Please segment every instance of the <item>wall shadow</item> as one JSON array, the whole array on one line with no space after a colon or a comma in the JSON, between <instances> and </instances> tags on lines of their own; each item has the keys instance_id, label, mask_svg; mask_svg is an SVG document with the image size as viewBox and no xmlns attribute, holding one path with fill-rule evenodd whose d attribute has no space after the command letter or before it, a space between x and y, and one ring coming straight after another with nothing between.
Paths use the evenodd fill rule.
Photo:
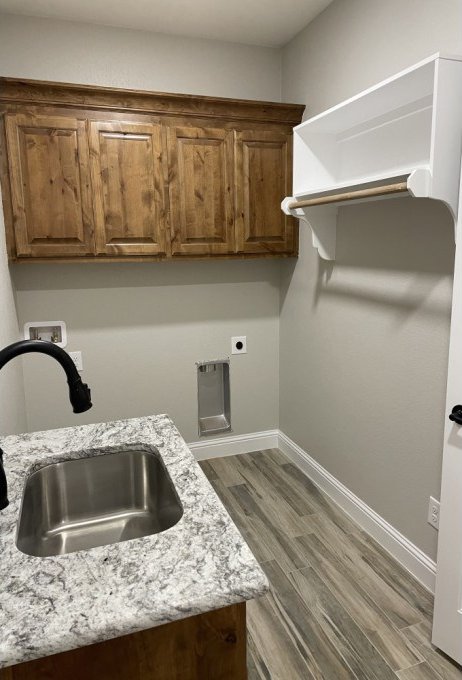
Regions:
<instances>
[{"instance_id":1,"label":"wall shadow","mask_svg":"<svg viewBox=\"0 0 462 680\"><path fill-rule=\"evenodd\" d=\"M309 303L314 312L323 299L337 297L396 309L397 318L402 319L423 307L426 314L441 316L449 314L448 302L441 304L434 302L425 305L432 292L442 280L453 276L455 247L453 218L444 204L431 200L406 197L346 207L340 210L337 233L337 255L335 261L327 261L320 258L311 244L311 232L302 221L300 225L303 248L298 262L282 265L280 308L282 310L289 290L295 279L295 285L306 290ZM396 286L386 284L387 278L391 283L401 275L413 276L401 293L397 293ZM382 287L378 286L375 279L382 280Z\"/></svg>"}]
</instances>

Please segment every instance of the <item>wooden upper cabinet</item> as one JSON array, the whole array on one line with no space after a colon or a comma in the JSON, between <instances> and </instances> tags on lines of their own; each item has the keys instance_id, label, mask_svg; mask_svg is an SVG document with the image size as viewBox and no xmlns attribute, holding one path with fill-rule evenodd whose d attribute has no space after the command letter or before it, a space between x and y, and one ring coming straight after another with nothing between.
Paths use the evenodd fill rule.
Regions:
<instances>
[{"instance_id":1,"label":"wooden upper cabinet","mask_svg":"<svg viewBox=\"0 0 462 680\"><path fill-rule=\"evenodd\" d=\"M297 236L295 219L285 215L281 209L281 200L292 192L292 135L286 132L264 131L236 131L235 136L236 216L237 250L241 253L257 254L268 253L295 254L297 249Z\"/></svg>"},{"instance_id":2,"label":"wooden upper cabinet","mask_svg":"<svg viewBox=\"0 0 462 680\"><path fill-rule=\"evenodd\" d=\"M99 255L162 255L167 253L167 243L165 229L164 180L161 126L157 124L145 124L118 122L98 122L90 122L90 152L93 195L95 214L95 228L96 250Z\"/></svg>"},{"instance_id":3,"label":"wooden upper cabinet","mask_svg":"<svg viewBox=\"0 0 462 680\"><path fill-rule=\"evenodd\" d=\"M228 254L235 250L233 199L233 133L224 129L193 127L168 127L167 132L169 177L171 244L173 255Z\"/></svg>"},{"instance_id":4,"label":"wooden upper cabinet","mask_svg":"<svg viewBox=\"0 0 462 680\"><path fill-rule=\"evenodd\" d=\"M89 162L85 120L69 117L17 114L7 114L6 119L6 132L8 151L8 169L10 182L12 219L16 254L23 257L64 257L85 256L94 252L92 206L89 188Z\"/></svg>"},{"instance_id":5,"label":"wooden upper cabinet","mask_svg":"<svg viewBox=\"0 0 462 680\"><path fill-rule=\"evenodd\" d=\"M51 258L67 260L84 257L98 261L128 258L147 259L248 256L256 257L297 255L298 227L294 219L283 214L280 200L291 194L292 128L301 121L304 107L300 105L105 88L94 86L0 78L0 172L8 252L12 262Z\"/></svg>"}]
</instances>

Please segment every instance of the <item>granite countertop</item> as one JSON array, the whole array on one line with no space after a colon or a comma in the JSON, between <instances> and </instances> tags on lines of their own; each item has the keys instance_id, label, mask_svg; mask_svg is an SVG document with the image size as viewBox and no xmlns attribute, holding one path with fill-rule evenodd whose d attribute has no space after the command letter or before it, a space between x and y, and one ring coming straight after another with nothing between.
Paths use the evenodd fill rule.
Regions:
<instances>
[{"instance_id":1,"label":"granite countertop","mask_svg":"<svg viewBox=\"0 0 462 680\"><path fill-rule=\"evenodd\" d=\"M154 416L5 437L0 441L9 488L10 505L0 513L0 545L1 555L0 578L0 668L139 631L260 596L268 589L267 579L168 415ZM169 472L183 506L184 514L175 526L159 534L59 556L42 558L29 556L19 551L14 543L24 482L29 473L49 463L140 447L157 449Z\"/></svg>"}]
</instances>

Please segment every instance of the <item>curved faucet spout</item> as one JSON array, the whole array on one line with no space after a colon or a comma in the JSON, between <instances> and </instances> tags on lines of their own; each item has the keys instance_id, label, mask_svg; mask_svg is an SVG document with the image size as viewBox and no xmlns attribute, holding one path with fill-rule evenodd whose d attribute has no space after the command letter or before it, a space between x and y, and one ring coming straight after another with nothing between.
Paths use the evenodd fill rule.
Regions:
<instances>
[{"instance_id":1,"label":"curved faucet spout","mask_svg":"<svg viewBox=\"0 0 462 680\"><path fill-rule=\"evenodd\" d=\"M83 383L73 361L67 352L55 344L51 342L39 340L24 340L11 344L0 351L0 370L4 365L17 356L27 353L42 353L50 356L60 363L66 374L67 380L69 387L69 396L73 409L74 413L80 413L88 410L92 407L90 390L87 385Z\"/></svg>"},{"instance_id":2,"label":"curved faucet spout","mask_svg":"<svg viewBox=\"0 0 462 680\"><path fill-rule=\"evenodd\" d=\"M90 389L87 384L83 383L73 361L67 352L52 342L37 340L24 340L11 344L0 351L0 369L4 367L8 362L17 356L28 353L42 353L50 356L56 360L62 367L65 371L69 388L69 398L73 408L74 413L81 413L89 410L92 406ZM8 505L7 488L6 478L3 466L3 453L0 448L0 511Z\"/></svg>"}]
</instances>

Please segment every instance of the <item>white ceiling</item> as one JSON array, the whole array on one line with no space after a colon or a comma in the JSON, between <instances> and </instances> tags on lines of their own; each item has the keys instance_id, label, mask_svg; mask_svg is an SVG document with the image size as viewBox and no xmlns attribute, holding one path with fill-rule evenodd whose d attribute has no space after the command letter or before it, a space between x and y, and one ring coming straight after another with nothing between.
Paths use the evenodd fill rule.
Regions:
<instances>
[{"instance_id":1,"label":"white ceiling","mask_svg":"<svg viewBox=\"0 0 462 680\"><path fill-rule=\"evenodd\" d=\"M0 0L0 11L16 14L44 17L147 30L163 33L277 47L284 45L317 15L327 7L333 0L130 0Z\"/></svg>"}]
</instances>

